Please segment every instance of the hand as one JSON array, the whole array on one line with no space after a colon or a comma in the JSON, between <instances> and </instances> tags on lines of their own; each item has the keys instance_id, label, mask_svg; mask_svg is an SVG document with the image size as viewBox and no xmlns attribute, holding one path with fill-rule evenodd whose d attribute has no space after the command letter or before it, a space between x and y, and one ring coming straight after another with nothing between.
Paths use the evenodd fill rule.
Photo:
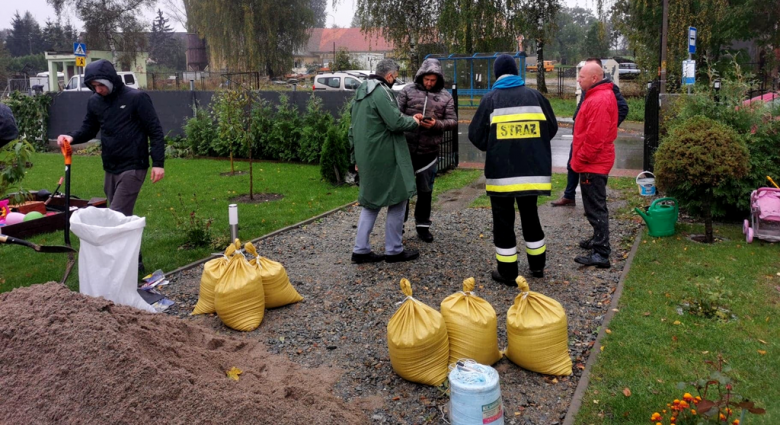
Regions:
<instances>
[{"instance_id":1,"label":"hand","mask_svg":"<svg viewBox=\"0 0 780 425\"><path fill-rule=\"evenodd\" d=\"M160 167L153 167L151 173L151 179L152 183L155 183L163 179L165 172L164 173L164 168Z\"/></svg>"},{"instance_id":2,"label":"hand","mask_svg":"<svg viewBox=\"0 0 780 425\"><path fill-rule=\"evenodd\" d=\"M418 125L418 126L421 125L421 120L422 116L421 114L417 114L413 116L413 118Z\"/></svg>"},{"instance_id":3,"label":"hand","mask_svg":"<svg viewBox=\"0 0 780 425\"><path fill-rule=\"evenodd\" d=\"M428 129L432 128L436 123L436 122L435 118L431 117L429 117L428 120L424 121L421 120L420 124L423 128Z\"/></svg>"},{"instance_id":4,"label":"hand","mask_svg":"<svg viewBox=\"0 0 780 425\"><path fill-rule=\"evenodd\" d=\"M73 137L68 135L59 135L57 139L57 141L58 147L62 147L65 141L69 144L72 144L73 140Z\"/></svg>"}]
</instances>

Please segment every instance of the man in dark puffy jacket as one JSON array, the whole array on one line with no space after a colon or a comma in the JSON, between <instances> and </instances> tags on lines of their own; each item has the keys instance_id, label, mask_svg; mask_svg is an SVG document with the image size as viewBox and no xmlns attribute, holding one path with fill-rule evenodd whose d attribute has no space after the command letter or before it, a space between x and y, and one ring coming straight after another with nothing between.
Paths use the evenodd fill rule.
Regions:
<instances>
[{"instance_id":1,"label":"man in dark puffy jacket","mask_svg":"<svg viewBox=\"0 0 780 425\"><path fill-rule=\"evenodd\" d=\"M569 161L567 163L567 185L561 198L551 203L553 207L562 206L573 206L576 204L575 197L576 189L579 183L579 174L573 171L571 166L572 152L570 147ZM612 84L614 96L617 103L618 117L618 127L625 119L629 111L629 107L618 86L608 77L604 77L602 72L602 80L597 84ZM580 108L586 96L586 91L583 90L573 115L573 119L576 123L576 118ZM594 63L601 66L601 59L591 57L586 60L586 63Z\"/></svg>"},{"instance_id":2,"label":"man in dark puffy jacket","mask_svg":"<svg viewBox=\"0 0 780 425\"><path fill-rule=\"evenodd\" d=\"M609 219L606 198L606 186L609 172L614 164L615 156L614 140L617 136L618 108L615 101L611 83L603 83L603 73L600 64L586 63L579 73L578 84L589 93L582 104L574 127L572 149L571 167L579 176L583 204L586 216L593 229L593 237L580 243L581 248L592 250L590 254L577 257L573 260L579 264L610 268L609 256L611 252L609 240Z\"/></svg>"},{"instance_id":3,"label":"man in dark puffy jacket","mask_svg":"<svg viewBox=\"0 0 780 425\"><path fill-rule=\"evenodd\" d=\"M444 89L444 79L439 61L431 58L425 60L415 76L415 84L405 87L398 96L399 109L403 114L411 116L422 114L424 119L416 130L405 133L415 173L417 196L415 211L416 230L420 239L429 243L433 241L433 236L430 232L432 194L440 146L444 131L457 128L457 118L453 99L448 91Z\"/></svg>"},{"instance_id":4,"label":"man in dark puffy jacket","mask_svg":"<svg viewBox=\"0 0 780 425\"><path fill-rule=\"evenodd\" d=\"M87 112L80 129L70 135L59 135L58 143L61 147L64 141L74 144L84 143L94 138L100 130L103 167L105 172L104 189L109 202L109 208L129 216L133 214L134 207L149 168L149 146L151 141L152 170L151 175L152 184L160 181L164 176L164 163L165 147L164 134L152 102L147 93L125 86L110 61L99 60L86 65L84 82L94 93L87 103ZM139 258L139 270L144 267Z\"/></svg>"},{"instance_id":5,"label":"man in dark puffy jacket","mask_svg":"<svg viewBox=\"0 0 780 425\"><path fill-rule=\"evenodd\" d=\"M18 138L18 129L13 115L11 110L7 105L0 103L0 148Z\"/></svg>"},{"instance_id":6,"label":"man in dark puffy jacket","mask_svg":"<svg viewBox=\"0 0 780 425\"><path fill-rule=\"evenodd\" d=\"M529 268L532 276L543 277L546 260L546 248L545 235L538 216L537 197L541 195L549 196L551 189L552 160L551 155L551 140L557 132L558 125L549 101L536 90L525 87L524 80L518 74L518 69L514 58L508 55L501 55L495 60L494 73L497 79L491 91L483 97L469 127L469 139L479 150L487 152L485 165L486 189L491 201L494 241L496 249L497 269L491 274L494 280L513 286L518 273L514 203L519 209Z\"/></svg>"}]
</instances>

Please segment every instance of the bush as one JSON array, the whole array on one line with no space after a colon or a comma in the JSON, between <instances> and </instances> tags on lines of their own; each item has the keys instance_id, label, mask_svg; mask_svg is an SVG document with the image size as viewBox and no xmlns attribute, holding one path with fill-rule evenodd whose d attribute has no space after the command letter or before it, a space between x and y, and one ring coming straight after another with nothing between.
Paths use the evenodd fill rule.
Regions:
<instances>
[{"instance_id":1,"label":"bush","mask_svg":"<svg viewBox=\"0 0 780 425\"><path fill-rule=\"evenodd\" d=\"M29 96L20 92L16 91L10 94L9 98L4 101L11 109L17 122L17 126L19 131L19 138L25 140L33 145L36 150L42 150L46 145L48 141L48 108L52 98L46 95Z\"/></svg>"},{"instance_id":2,"label":"bush","mask_svg":"<svg viewBox=\"0 0 780 425\"><path fill-rule=\"evenodd\" d=\"M742 103L747 96L748 86L737 65L728 77L721 79L722 88L718 94L707 84L696 86L694 94L682 97L674 104L669 114L672 118L669 125L670 130L676 128L695 117L703 116L732 128L745 141L749 154L749 172L741 177L727 177L712 191L711 210L714 217L741 217L750 212L749 195L751 191L766 184L766 176L780 176L780 151L777 147L777 141L780 134L780 123L776 117L778 111L759 105L755 107L745 107ZM702 213L702 199L687 191L678 198L681 206L695 214ZM717 74L710 70L711 79L717 78ZM662 146L666 138L662 138Z\"/></svg>"},{"instance_id":3,"label":"bush","mask_svg":"<svg viewBox=\"0 0 780 425\"><path fill-rule=\"evenodd\" d=\"M212 118L209 113L204 108L197 107L195 116L189 119L184 126L184 130L186 138L191 150L194 155L201 155L210 156L215 154L211 144L216 140L216 127Z\"/></svg>"},{"instance_id":4,"label":"bush","mask_svg":"<svg viewBox=\"0 0 780 425\"><path fill-rule=\"evenodd\" d=\"M322 109L322 99L312 95L307 103L307 107L306 114L303 119L303 128L301 132L300 149L298 156L301 161L307 163L314 163L320 160L321 154L326 137L329 130L333 124L333 119L330 114Z\"/></svg>"},{"instance_id":5,"label":"bush","mask_svg":"<svg viewBox=\"0 0 780 425\"><path fill-rule=\"evenodd\" d=\"M343 184L350 164L350 159L348 134L351 123L351 106L352 102L348 102L342 109L338 123L329 127L326 139L323 145L320 162L321 177L332 184Z\"/></svg>"},{"instance_id":6,"label":"bush","mask_svg":"<svg viewBox=\"0 0 780 425\"><path fill-rule=\"evenodd\" d=\"M256 99L252 106L250 117L250 124L249 135L252 147L252 156L255 158L267 158L271 156L268 149L269 139L273 126L274 118L273 108L268 101L261 99ZM242 152L242 155L246 155L248 152Z\"/></svg>"},{"instance_id":7,"label":"bush","mask_svg":"<svg viewBox=\"0 0 780 425\"><path fill-rule=\"evenodd\" d=\"M659 188L690 206L696 206L698 211L704 215L707 237L707 242L712 242L711 208L714 188L719 187L727 178L740 179L747 175L749 164L749 153L744 141L731 127L703 116L696 116L674 128L661 144L655 155L655 174Z\"/></svg>"},{"instance_id":8,"label":"bush","mask_svg":"<svg viewBox=\"0 0 780 425\"><path fill-rule=\"evenodd\" d=\"M35 150L31 144L23 140L10 143L0 148L0 199L4 199L13 188L16 194L13 198L14 203L21 202L28 192L24 190L21 184L25 176L28 169L32 167L31 158Z\"/></svg>"},{"instance_id":9,"label":"bush","mask_svg":"<svg viewBox=\"0 0 780 425\"><path fill-rule=\"evenodd\" d=\"M293 161L297 160L300 147L300 142L302 125L302 121L296 106L289 103L287 95L281 94L279 98L280 103L277 108L272 127L268 140L268 147L267 151L271 159L275 159L285 161Z\"/></svg>"}]
</instances>

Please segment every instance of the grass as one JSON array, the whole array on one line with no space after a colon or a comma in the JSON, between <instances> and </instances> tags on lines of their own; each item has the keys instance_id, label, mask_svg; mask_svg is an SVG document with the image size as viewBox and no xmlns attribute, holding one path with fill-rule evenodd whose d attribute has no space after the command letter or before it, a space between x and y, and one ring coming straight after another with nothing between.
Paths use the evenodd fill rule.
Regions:
<instances>
[{"instance_id":1,"label":"grass","mask_svg":"<svg viewBox=\"0 0 780 425\"><path fill-rule=\"evenodd\" d=\"M548 97L554 112L557 117L573 117L576 106L576 98L570 98L563 99L555 97ZM643 122L644 120L645 102L644 98L627 98L629 109L629 113L626 118L626 121ZM470 98L464 96L459 98L459 107L475 109L478 104L481 96L474 96L474 105L470 106Z\"/></svg>"},{"instance_id":2,"label":"grass","mask_svg":"<svg viewBox=\"0 0 780 425\"><path fill-rule=\"evenodd\" d=\"M719 225L715 227L716 235L725 238L721 243L706 245L691 241L686 236L691 233L703 234L702 225L679 225L676 237L653 238L646 235L633 261L616 314L609 326L610 332L602 342L604 347L592 372L589 386L576 420L576 424L648 423L651 414L666 408L666 404L688 392L697 395L693 387L677 388L677 382L690 382L709 375L710 370L704 362L716 360L719 352L733 369L729 375L736 380L734 391L768 410L766 415L747 415L742 424L780 424L780 388L777 384L780 379L780 328L777 324L780 281L777 246L760 241L746 245L739 225ZM677 312L683 300L697 297L696 284L703 284L708 290L727 289L732 294L723 305L737 318L727 323ZM623 395L623 388L630 388L631 397ZM714 278L722 278L718 285Z\"/></svg>"},{"instance_id":3,"label":"grass","mask_svg":"<svg viewBox=\"0 0 780 425\"><path fill-rule=\"evenodd\" d=\"M482 170L455 169L444 174L436 177L434 185L434 190L432 202L435 204L437 202L439 194L455 189L464 187L474 182L483 174Z\"/></svg>"},{"instance_id":4,"label":"grass","mask_svg":"<svg viewBox=\"0 0 780 425\"><path fill-rule=\"evenodd\" d=\"M169 271L206 257L216 249L209 247L178 249L187 242L182 229L177 229L174 213L186 220L194 209L201 218L213 218L213 232L226 242L229 235L227 208L231 198L249 192L248 174L224 177L219 174L230 171L229 161L222 160L190 159L168 159L166 163L166 177L157 184L145 183L135 207L135 214L146 218L142 247L146 267L149 272L158 269ZM283 163L259 162L254 165L254 192L280 193L285 197L278 201L256 204L239 204L240 238L250 240L356 200L358 187L334 187L320 180L318 166ZM62 278L67 260L65 255L41 254L20 246L0 245L0 292ZM74 156L71 193L82 198L104 197L102 163L99 156ZM62 156L55 154L36 154L33 159L34 167L30 169L24 183L31 190L46 188L53 191L62 172ZM455 170L437 178L435 187L437 192L467 185L482 173L477 170ZM39 244L60 245L64 243L63 232L57 232L32 237L28 240ZM76 289L78 272L76 265L67 282L71 288ZM237 171L248 171L248 162L237 162ZM78 250L79 239L72 234L71 242ZM181 193L184 206L179 201Z\"/></svg>"}]
</instances>

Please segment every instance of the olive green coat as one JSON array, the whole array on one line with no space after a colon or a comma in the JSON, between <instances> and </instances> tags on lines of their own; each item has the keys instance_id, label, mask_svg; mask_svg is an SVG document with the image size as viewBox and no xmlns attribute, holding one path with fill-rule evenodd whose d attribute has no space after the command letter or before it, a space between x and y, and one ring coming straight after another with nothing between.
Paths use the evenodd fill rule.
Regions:
<instances>
[{"instance_id":1,"label":"olive green coat","mask_svg":"<svg viewBox=\"0 0 780 425\"><path fill-rule=\"evenodd\" d=\"M368 79L362 83L356 92L351 112L351 123L349 138L360 177L359 195L358 200L362 206L371 209L378 209L383 206L394 205L407 200L416 194L416 186L413 168L404 132L416 129L418 125L412 117L403 115L400 111L393 91L378 79Z\"/></svg>"}]
</instances>

